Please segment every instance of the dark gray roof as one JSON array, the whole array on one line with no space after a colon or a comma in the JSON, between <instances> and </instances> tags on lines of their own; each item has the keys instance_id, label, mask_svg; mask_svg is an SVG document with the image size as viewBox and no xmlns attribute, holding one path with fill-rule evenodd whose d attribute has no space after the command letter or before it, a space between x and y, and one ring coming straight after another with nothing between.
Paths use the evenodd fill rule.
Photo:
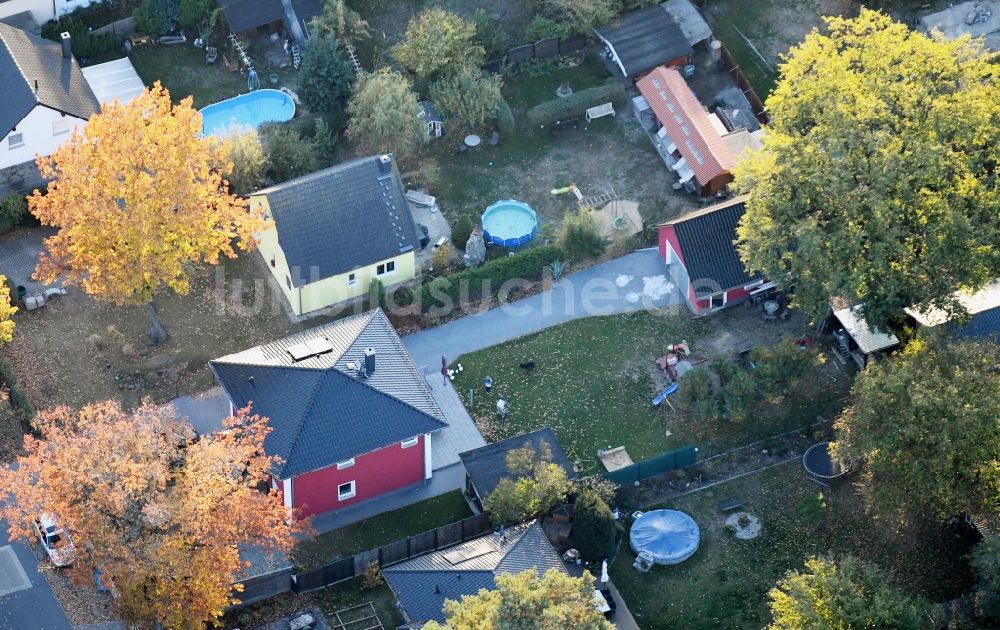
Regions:
<instances>
[{"instance_id":1,"label":"dark gray roof","mask_svg":"<svg viewBox=\"0 0 1000 630\"><path fill-rule=\"evenodd\" d=\"M285 14L281 0L219 0L219 4L232 31L237 33L250 30L276 22L283 21Z\"/></svg>"},{"instance_id":2,"label":"dark gray roof","mask_svg":"<svg viewBox=\"0 0 1000 630\"><path fill-rule=\"evenodd\" d=\"M323 6L323 0L290 0L297 18L302 22L307 23L322 12Z\"/></svg>"},{"instance_id":3,"label":"dark gray roof","mask_svg":"<svg viewBox=\"0 0 1000 630\"><path fill-rule=\"evenodd\" d=\"M240 408L251 402L253 412L268 417L272 430L265 442L266 452L284 459L276 474L286 478L336 463L418 435L439 430L447 424L425 381L383 312L376 309L212 361L211 367L233 404ZM288 351L303 343L322 339L330 351L295 362ZM364 349L376 349L376 367L373 374L364 379L350 364L364 364Z\"/></svg>"},{"instance_id":4,"label":"dark gray roof","mask_svg":"<svg viewBox=\"0 0 1000 630\"><path fill-rule=\"evenodd\" d=\"M434 121L441 122L445 121L443 117L431 101L424 100L419 102L421 109L420 117L423 122L430 122Z\"/></svg>"},{"instance_id":5,"label":"dark gray roof","mask_svg":"<svg viewBox=\"0 0 1000 630\"><path fill-rule=\"evenodd\" d=\"M543 441L547 443L551 450L553 462L565 469L570 479L577 478L572 465L550 427L545 427L536 431L519 435L458 454L480 498L484 498L491 494L503 477L513 477L506 464L506 456L508 452L529 444L537 451Z\"/></svg>"},{"instance_id":6,"label":"dark gray roof","mask_svg":"<svg viewBox=\"0 0 1000 630\"><path fill-rule=\"evenodd\" d=\"M536 521L507 529L503 534L498 532L424 555L384 569L382 573L411 622L445 621L442 606L446 599L459 600L461 596L475 594L482 589L491 590L496 587L495 577L500 574L515 574L534 568L540 575L552 568L567 572L558 553L552 546ZM468 559L453 564L448 558L457 552L464 552Z\"/></svg>"},{"instance_id":7,"label":"dark gray roof","mask_svg":"<svg viewBox=\"0 0 1000 630\"><path fill-rule=\"evenodd\" d=\"M87 83L75 59L71 55L69 60L63 57L61 44L33 35L8 24L0 22L0 85L4 91L0 101L0 137L6 136L37 105L41 104L54 110L86 120L100 110L100 104Z\"/></svg>"},{"instance_id":8,"label":"dark gray roof","mask_svg":"<svg viewBox=\"0 0 1000 630\"><path fill-rule=\"evenodd\" d=\"M661 224L673 226L681 249L680 253L689 277L695 287L697 298L706 297L722 291L742 286L758 279L760 275L750 275L741 260L734 242L736 238L736 229L745 211L745 197L741 197L723 203L699 210Z\"/></svg>"},{"instance_id":9,"label":"dark gray roof","mask_svg":"<svg viewBox=\"0 0 1000 630\"><path fill-rule=\"evenodd\" d=\"M961 325L949 324L949 328L958 336L962 338L977 338L986 339L994 341L1000 341L1000 306L973 314L967 324Z\"/></svg>"},{"instance_id":10,"label":"dark gray roof","mask_svg":"<svg viewBox=\"0 0 1000 630\"><path fill-rule=\"evenodd\" d=\"M301 177L255 193L266 197L275 223L279 242L290 269L299 271L292 274L295 286L341 274L414 250L418 242L417 230L404 195L404 190L393 156L372 156L351 161ZM314 267L318 269L318 277L311 272ZM381 162L383 157L388 157L388 163Z\"/></svg>"},{"instance_id":11,"label":"dark gray roof","mask_svg":"<svg viewBox=\"0 0 1000 630\"><path fill-rule=\"evenodd\" d=\"M624 14L606 25L594 30L600 37L611 46L630 77L638 75L683 56L691 55L693 51L683 32L670 14L660 4L644 9Z\"/></svg>"}]
</instances>

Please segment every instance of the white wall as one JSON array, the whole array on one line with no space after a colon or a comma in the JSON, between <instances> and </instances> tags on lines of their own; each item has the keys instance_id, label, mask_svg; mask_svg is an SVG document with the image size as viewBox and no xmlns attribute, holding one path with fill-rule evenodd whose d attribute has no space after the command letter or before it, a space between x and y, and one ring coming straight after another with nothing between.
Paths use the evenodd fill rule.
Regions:
<instances>
[{"instance_id":1,"label":"white wall","mask_svg":"<svg viewBox=\"0 0 1000 630\"><path fill-rule=\"evenodd\" d=\"M59 16L72 12L76 8L90 5L90 0L7 0L0 3L0 18L5 18L12 15L26 11L30 11L35 21L40 25Z\"/></svg>"},{"instance_id":2,"label":"white wall","mask_svg":"<svg viewBox=\"0 0 1000 630\"><path fill-rule=\"evenodd\" d=\"M71 116L67 116L39 104L0 142L0 169L34 160L36 154L49 155L59 146L69 138L74 127L81 126L87 121ZM11 137L21 133L23 144L12 148L10 144ZM56 125L64 124L67 131L56 134Z\"/></svg>"}]
</instances>

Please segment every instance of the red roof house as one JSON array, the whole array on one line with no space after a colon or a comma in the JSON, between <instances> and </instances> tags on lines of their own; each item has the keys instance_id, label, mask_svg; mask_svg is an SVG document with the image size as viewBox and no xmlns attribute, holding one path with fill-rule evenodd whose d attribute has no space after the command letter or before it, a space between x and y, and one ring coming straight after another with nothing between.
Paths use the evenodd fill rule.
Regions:
<instances>
[{"instance_id":1,"label":"red roof house","mask_svg":"<svg viewBox=\"0 0 1000 630\"><path fill-rule=\"evenodd\" d=\"M341 508L431 478L431 435L447 426L442 412L405 347L380 308L211 361L211 367L234 407L252 406L252 412L267 417L272 430L264 442L265 452L282 459L273 472L273 486L282 490L286 506L300 510L306 516Z\"/></svg>"},{"instance_id":2,"label":"red roof house","mask_svg":"<svg viewBox=\"0 0 1000 630\"><path fill-rule=\"evenodd\" d=\"M747 272L734 243L738 224L745 211L745 197L740 197L689 213L659 225L659 249L674 283L685 295L690 309L697 314L705 314L742 302L759 289L763 289L763 278Z\"/></svg>"},{"instance_id":3,"label":"red roof house","mask_svg":"<svg viewBox=\"0 0 1000 630\"><path fill-rule=\"evenodd\" d=\"M649 105L661 127L657 130L657 136L660 140L660 149L679 176L682 184L694 179L697 183L696 188L701 195L708 196L723 190L733 179L731 172L737 162L737 157L722 136L727 133L725 127L713 120L676 69L661 66L656 68L637 82L637 87Z\"/></svg>"}]
</instances>

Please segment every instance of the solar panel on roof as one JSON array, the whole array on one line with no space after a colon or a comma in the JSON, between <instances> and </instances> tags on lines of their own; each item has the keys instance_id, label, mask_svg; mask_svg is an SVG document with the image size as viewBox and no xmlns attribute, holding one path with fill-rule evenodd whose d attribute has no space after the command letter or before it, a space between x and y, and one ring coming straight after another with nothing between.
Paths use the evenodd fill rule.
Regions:
<instances>
[{"instance_id":1,"label":"solar panel on roof","mask_svg":"<svg viewBox=\"0 0 1000 630\"><path fill-rule=\"evenodd\" d=\"M312 351L306 343L301 343L288 347L286 351L294 361L300 361L313 355Z\"/></svg>"},{"instance_id":2,"label":"solar panel on roof","mask_svg":"<svg viewBox=\"0 0 1000 630\"><path fill-rule=\"evenodd\" d=\"M313 354L311 355L317 355L332 351L333 346L328 339L323 337L308 340L305 344Z\"/></svg>"}]
</instances>

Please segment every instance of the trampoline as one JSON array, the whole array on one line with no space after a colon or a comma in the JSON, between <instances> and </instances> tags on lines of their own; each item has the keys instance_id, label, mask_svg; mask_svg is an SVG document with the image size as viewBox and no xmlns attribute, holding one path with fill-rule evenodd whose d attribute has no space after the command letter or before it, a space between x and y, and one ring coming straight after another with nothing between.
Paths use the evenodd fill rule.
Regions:
<instances>
[{"instance_id":1,"label":"trampoline","mask_svg":"<svg viewBox=\"0 0 1000 630\"><path fill-rule=\"evenodd\" d=\"M651 556L656 564L668 565L677 564L690 558L697 551L700 541L700 530L696 522L686 513L673 510L656 510L642 515L633 523L630 533L630 544L636 554L644 552Z\"/></svg>"},{"instance_id":2,"label":"trampoline","mask_svg":"<svg viewBox=\"0 0 1000 630\"><path fill-rule=\"evenodd\" d=\"M507 248L515 248L530 241L537 235L538 223L536 214L528 204L516 200L508 199L495 202L486 209L481 218L485 241Z\"/></svg>"},{"instance_id":3,"label":"trampoline","mask_svg":"<svg viewBox=\"0 0 1000 630\"><path fill-rule=\"evenodd\" d=\"M828 483L846 474L849 470L849 465L832 459L829 452L829 441L811 445L802 456L803 467L812 478L823 483Z\"/></svg>"}]
</instances>

